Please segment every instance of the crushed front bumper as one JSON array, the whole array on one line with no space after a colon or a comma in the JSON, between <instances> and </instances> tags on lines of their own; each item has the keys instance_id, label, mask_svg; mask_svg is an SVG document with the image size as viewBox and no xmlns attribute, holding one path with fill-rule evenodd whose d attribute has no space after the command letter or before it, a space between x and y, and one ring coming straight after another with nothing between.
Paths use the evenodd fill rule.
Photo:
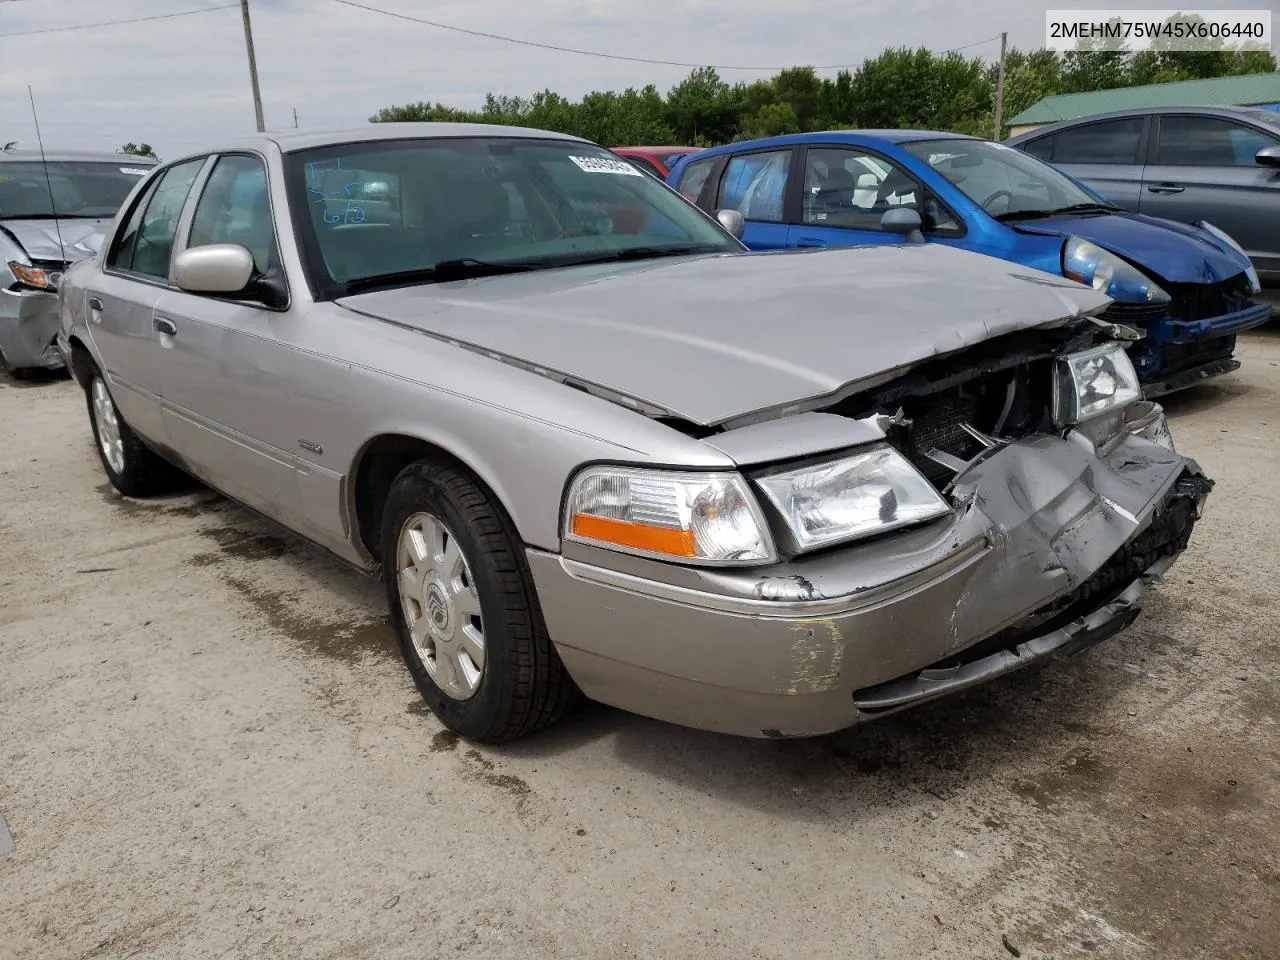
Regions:
<instances>
[{"instance_id":1,"label":"crushed front bumper","mask_svg":"<svg viewBox=\"0 0 1280 960\"><path fill-rule=\"evenodd\" d=\"M0 290L0 352L6 365L13 370L58 370L65 366L62 354L57 347L56 338L59 328L59 302L57 293L29 290L15 290L4 288Z\"/></svg>"},{"instance_id":2,"label":"crushed front bumper","mask_svg":"<svg viewBox=\"0 0 1280 960\"><path fill-rule=\"evenodd\" d=\"M624 709L693 727L755 737L807 736L828 732L970 686L1063 651L1096 643L1131 623L1140 594L1182 553L1211 485L1196 465L1151 438L1167 437L1162 413L1100 450L1082 436L1040 437L1012 443L957 475L953 490L954 517L925 527L747 573L693 570L597 552L570 556L529 550L529 561L551 637L571 675L588 696Z\"/></svg>"}]
</instances>

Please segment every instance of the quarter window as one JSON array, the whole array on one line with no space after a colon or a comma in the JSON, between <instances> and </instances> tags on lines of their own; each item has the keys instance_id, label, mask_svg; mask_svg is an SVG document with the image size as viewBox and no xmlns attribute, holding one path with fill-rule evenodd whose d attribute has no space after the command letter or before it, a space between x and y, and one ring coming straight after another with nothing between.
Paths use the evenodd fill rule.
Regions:
<instances>
[{"instance_id":1,"label":"quarter window","mask_svg":"<svg viewBox=\"0 0 1280 960\"><path fill-rule=\"evenodd\" d=\"M218 159L201 195L193 217L188 243L189 248L213 244L235 244L246 247L253 255L255 268L264 274L269 267L274 249L275 233L272 221L265 167L258 158L241 155L228 155Z\"/></svg>"},{"instance_id":2,"label":"quarter window","mask_svg":"<svg viewBox=\"0 0 1280 960\"><path fill-rule=\"evenodd\" d=\"M1130 117L1095 123L1062 131L1056 134L1052 158L1053 163L1104 164L1134 164L1138 162L1138 152L1144 121L1142 117Z\"/></svg>"},{"instance_id":3,"label":"quarter window","mask_svg":"<svg viewBox=\"0 0 1280 960\"><path fill-rule=\"evenodd\" d=\"M1161 118L1156 163L1164 165L1216 166L1254 166L1256 153L1262 148L1275 145L1277 141L1261 131L1220 118L1201 116L1166 116Z\"/></svg>"},{"instance_id":4,"label":"quarter window","mask_svg":"<svg viewBox=\"0 0 1280 960\"><path fill-rule=\"evenodd\" d=\"M721 181L718 209L737 209L747 221L781 222L783 218L783 205L791 153L790 149L734 156L729 162Z\"/></svg>"},{"instance_id":5,"label":"quarter window","mask_svg":"<svg viewBox=\"0 0 1280 960\"><path fill-rule=\"evenodd\" d=\"M143 211L136 223L132 217L113 255L112 267L163 280L168 278L170 262L178 221L195 178L206 159L201 158L173 166L162 175L145 204L138 207Z\"/></svg>"}]
</instances>

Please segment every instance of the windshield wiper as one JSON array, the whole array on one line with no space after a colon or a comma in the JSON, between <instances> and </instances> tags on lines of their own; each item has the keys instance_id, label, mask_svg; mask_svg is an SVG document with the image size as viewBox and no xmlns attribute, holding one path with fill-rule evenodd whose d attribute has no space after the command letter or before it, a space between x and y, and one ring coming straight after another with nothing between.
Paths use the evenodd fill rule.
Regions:
<instances>
[{"instance_id":1,"label":"windshield wiper","mask_svg":"<svg viewBox=\"0 0 1280 960\"><path fill-rule=\"evenodd\" d=\"M354 293L381 287L405 286L422 283L436 283L531 271L538 268L540 264L526 261L490 262L469 258L441 260L432 266L355 278L345 282L346 293Z\"/></svg>"},{"instance_id":2,"label":"windshield wiper","mask_svg":"<svg viewBox=\"0 0 1280 960\"><path fill-rule=\"evenodd\" d=\"M1004 213L993 215L994 219L1000 222L1006 222L1010 221L1039 219L1046 218L1057 215L1057 211L1041 209L1030 209L1026 210L1020 210L1008 211Z\"/></svg>"},{"instance_id":3,"label":"windshield wiper","mask_svg":"<svg viewBox=\"0 0 1280 960\"><path fill-rule=\"evenodd\" d=\"M555 266L583 265L596 263L632 261L673 256L682 256L703 253L727 252L718 246L711 244L687 244L685 245L639 246L616 250L607 250L555 258Z\"/></svg>"},{"instance_id":4,"label":"windshield wiper","mask_svg":"<svg viewBox=\"0 0 1280 960\"><path fill-rule=\"evenodd\" d=\"M1122 212L1123 208L1108 203L1092 202L1084 202L1053 209L1052 213L1056 214L1094 212Z\"/></svg>"}]
</instances>

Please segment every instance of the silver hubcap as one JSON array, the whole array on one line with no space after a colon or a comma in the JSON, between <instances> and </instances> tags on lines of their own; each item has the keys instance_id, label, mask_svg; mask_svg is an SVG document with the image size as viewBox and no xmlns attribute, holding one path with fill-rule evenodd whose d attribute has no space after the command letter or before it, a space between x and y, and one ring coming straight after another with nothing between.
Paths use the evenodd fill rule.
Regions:
<instances>
[{"instance_id":1,"label":"silver hubcap","mask_svg":"<svg viewBox=\"0 0 1280 960\"><path fill-rule=\"evenodd\" d=\"M123 472L125 465L125 455L121 434L120 423L116 409L101 377L94 379L92 385L92 402L99 446L110 468L118 474Z\"/></svg>"},{"instance_id":2,"label":"silver hubcap","mask_svg":"<svg viewBox=\"0 0 1280 960\"><path fill-rule=\"evenodd\" d=\"M396 570L403 615L415 649L431 679L448 696L457 700L465 700L476 694L483 676L486 654L480 604L471 572L455 536L437 517L418 512L407 519L398 536Z\"/></svg>"}]
</instances>

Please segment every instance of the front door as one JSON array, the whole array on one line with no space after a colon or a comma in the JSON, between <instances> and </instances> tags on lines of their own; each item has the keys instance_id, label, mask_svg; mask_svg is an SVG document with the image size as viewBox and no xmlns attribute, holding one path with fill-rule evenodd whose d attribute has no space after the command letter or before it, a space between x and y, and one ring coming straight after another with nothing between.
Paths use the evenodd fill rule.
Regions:
<instances>
[{"instance_id":1,"label":"front door","mask_svg":"<svg viewBox=\"0 0 1280 960\"><path fill-rule=\"evenodd\" d=\"M1252 126L1217 117L1178 114L1159 117L1153 161L1145 168L1139 212L1182 222L1206 220L1227 233L1243 247L1260 271L1276 277L1280 268L1280 169L1257 164L1254 157L1261 148L1278 145L1280 140Z\"/></svg>"},{"instance_id":2,"label":"front door","mask_svg":"<svg viewBox=\"0 0 1280 960\"><path fill-rule=\"evenodd\" d=\"M881 220L886 212L899 206L917 210L920 214L925 234L931 240L945 240L959 237L963 232L957 218L926 191L922 184L891 160L860 147L847 146L807 147L802 160L805 173L799 212L788 231L788 247L831 247L900 244L904 238L882 229Z\"/></svg>"},{"instance_id":3,"label":"front door","mask_svg":"<svg viewBox=\"0 0 1280 960\"><path fill-rule=\"evenodd\" d=\"M304 392L324 383L315 370L302 370L308 359L293 346L305 317L285 307L270 308L258 302L168 290L155 305L156 322L160 327L158 361L164 400L163 415L169 443L206 482L276 519L314 532L302 517L299 476L307 469L299 454L299 418L309 399ZM253 255L257 272L279 274L280 265L264 160L255 154L229 154L218 157L205 183L180 248L229 243L246 247Z\"/></svg>"}]
</instances>

